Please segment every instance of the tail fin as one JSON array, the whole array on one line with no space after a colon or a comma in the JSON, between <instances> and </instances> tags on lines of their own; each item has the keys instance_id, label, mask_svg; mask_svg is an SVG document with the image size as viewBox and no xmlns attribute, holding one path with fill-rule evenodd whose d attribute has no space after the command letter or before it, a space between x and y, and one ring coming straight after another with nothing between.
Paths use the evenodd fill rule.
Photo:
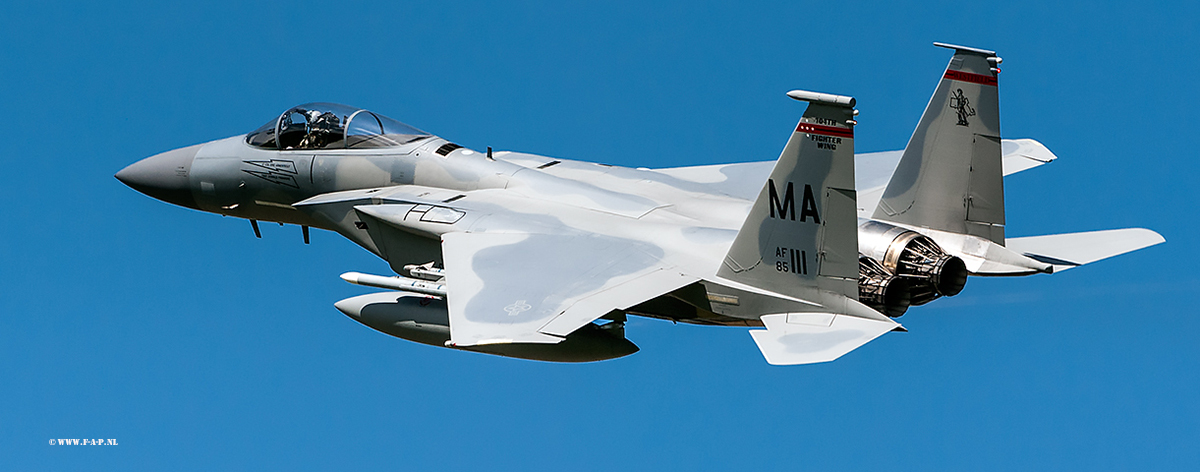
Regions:
<instances>
[{"instance_id":1,"label":"tail fin","mask_svg":"<svg viewBox=\"0 0 1200 472\"><path fill-rule=\"evenodd\" d=\"M991 51L934 42L936 46L954 49L955 53L914 132L872 218L961 234L975 235L1003 245L1005 219L999 120L998 86L999 58Z\"/></svg>"},{"instance_id":2,"label":"tail fin","mask_svg":"<svg viewBox=\"0 0 1200 472\"><path fill-rule=\"evenodd\" d=\"M718 276L787 295L803 297L818 288L835 292L857 300L858 258L854 177L853 117L855 100L849 97L793 90L788 96L810 103L782 153L718 272Z\"/></svg>"}]
</instances>

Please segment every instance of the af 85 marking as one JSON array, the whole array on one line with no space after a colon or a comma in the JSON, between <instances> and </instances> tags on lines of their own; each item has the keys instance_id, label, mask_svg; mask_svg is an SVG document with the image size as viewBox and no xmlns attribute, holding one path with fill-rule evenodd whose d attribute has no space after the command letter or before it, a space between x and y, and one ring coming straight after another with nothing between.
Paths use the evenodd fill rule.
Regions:
<instances>
[{"instance_id":1,"label":"af 85 marking","mask_svg":"<svg viewBox=\"0 0 1200 472\"><path fill-rule=\"evenodd\" d=\"M798 250L791 248L781 247L777 247L776 252L777 261L776 262L776 271L783 272L806 275L808 274L807 265L807 254L805 250Z\"/></svg>"}]
</instances>

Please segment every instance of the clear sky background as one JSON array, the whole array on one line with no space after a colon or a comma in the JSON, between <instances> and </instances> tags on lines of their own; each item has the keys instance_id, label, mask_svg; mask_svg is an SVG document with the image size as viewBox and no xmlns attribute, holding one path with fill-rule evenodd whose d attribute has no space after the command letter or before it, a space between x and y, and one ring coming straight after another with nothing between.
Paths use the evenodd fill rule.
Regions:
<instances>
[{"instance_id":1,"label":"clear sky background","mask_svg":"<svg viewBox=\"0 0 1200 472\"><path fill-rule=\"evenodd\" d=\"M452 2L163 2L7 2L0 6L0 163L0 468L7 470L624 470L1166 470L1200 468L1200 381L1197 192L1198 4L1154 2L785 2L756 6L716 2L486 3ZM768 366L745 329L685 326L645 319L630 320L627 334L643 351L621 360L579 365L541 363L433 348L382 335L338 313L333 302L369 291L337 279L344 271L387 273L386 264L333 233L318 231L305 247L298 228L265 225L258 241L246 222L162 204L125 187L111 176L122 167L157 152L248 132L299 102L332 101L368 108L470 147L520 151L628 166L662 167L776 159L804 106L783 96L794 87L856 96L859 104L858 151L903 148L950 55L934 40L994 49L1005 59L1000 87L1004 138L1036 137L1059 156L1058 162L1006 178L1009 236L1141 226L1159 230L1167 244L1051 276L970 280L964 294L909 311L901 320L912 332L889 334L830 364L790 367ZM49 446L51 438L116 438L116 447Z\"/></svg>"}]
</instances>

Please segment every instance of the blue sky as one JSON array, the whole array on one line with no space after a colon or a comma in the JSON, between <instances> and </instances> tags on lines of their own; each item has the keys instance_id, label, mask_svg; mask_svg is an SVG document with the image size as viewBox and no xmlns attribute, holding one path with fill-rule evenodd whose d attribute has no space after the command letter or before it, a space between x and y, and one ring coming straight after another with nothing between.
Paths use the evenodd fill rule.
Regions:
<instances>
[{"instance_id":1,"label":"blue sky","mask_svg":"<svg viewBox=\"0 0 1200 472\"><path fill-rule=\"evenodd\" d=\"M0 462L8 470L516 469L521 470L836 470L1191 469L1200 465L1200 428L1196 251L1197 106L1196 2L1061 2L915 3L786 2L753 6L694 1L500 4L461 2L120 3L8 2L0 6L0 105L4 120L0 292ZM650 320L631 320L627 334L643 351L625 359L584 365L538 363L432 348L381 335L336 312L332 302L366 292L337 279L344 271L386 272L386 264L332 233L316 232L305 247L298 228L266 225L256 241L247 222L173 207L138 194L111 178L123 166L158 152L250 131L296 103L331 100L368 108L474 148L492 147L621 165L659 167L775 159L803 107L783 96L794 87L856 96L859 102L858 150L903 148L949 56L933 40L996 49L1005 59L1001 81L1003 135L1038 138L1061 158L1056 163L1007 178L1008 234L1015 236L1138 226L1162 232L1169 243L1054 276L971 280L964 294L910 311L902 320L910 333L889 334L831 364L769 367L744 329L695 327ZM117 438L116 447L49 447L51 438Z\"/></svg>"}]
</instances>

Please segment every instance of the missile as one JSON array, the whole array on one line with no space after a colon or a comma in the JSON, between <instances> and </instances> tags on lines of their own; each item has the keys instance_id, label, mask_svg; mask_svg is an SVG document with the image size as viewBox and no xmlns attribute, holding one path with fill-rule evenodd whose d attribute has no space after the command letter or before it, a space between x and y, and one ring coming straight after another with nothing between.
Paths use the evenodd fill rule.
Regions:
<instances>
[{"instance_id":1,"label":"missile","mask_svg":"<svg viewBox=\"0 0 1200 472\"><path fill-rule=\"evenodd\" d=\"M346 272L339 277L346 281L353 284L421 294L442 297L446 297L446 286L442 284L403 277L391 277L351 272Z\"/></svg>"}]
</instances>

